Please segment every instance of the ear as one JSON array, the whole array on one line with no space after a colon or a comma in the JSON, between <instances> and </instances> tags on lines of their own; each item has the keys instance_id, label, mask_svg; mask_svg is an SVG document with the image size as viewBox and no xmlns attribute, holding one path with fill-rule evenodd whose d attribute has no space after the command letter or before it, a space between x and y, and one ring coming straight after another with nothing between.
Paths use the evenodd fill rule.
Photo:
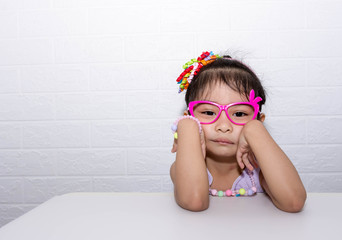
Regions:
<instances>
[{"instance_id":1,"label":"ear","mask_svg":"<svg viewBox=\"0 0 342 240\"><path fill-rule=\"evenodd\" d=\"M261 122L265 122L264 121L266 117L267 116L263 113L260 113L260 116L258 120L260 120Z\"/></svg>"},{"instance_id":2,"label":"ear","mask_svg":"<svg viewBox=\"0 0 342 240\"><path fill-rule=\"evenodd\" d=\"M183 113L184 116L190 115L188 113L188 110L185 110Z\"/></svg>"}]
</instances>

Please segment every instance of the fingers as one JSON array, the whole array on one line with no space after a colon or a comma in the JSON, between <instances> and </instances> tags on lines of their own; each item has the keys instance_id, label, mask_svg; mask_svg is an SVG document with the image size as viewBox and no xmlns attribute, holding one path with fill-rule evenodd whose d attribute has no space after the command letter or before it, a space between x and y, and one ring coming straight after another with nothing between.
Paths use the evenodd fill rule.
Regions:
<instances>
[{"instance_id":1,"label":"fingers","mask_svg":"<svg viewBox=\"0 0 342 240\"><path fill-rule=\"evenodd\" d=\"M172 146L171 152L173 153L177 152L177 139L174 139L173 148Z\"/></svg>"},{"instance_id":2,"label":"fingers","mask_svg":"<svg viewBox=\"0 0 342 240\"><path fill-rule=\"evenodd\" d=\"M206 154L206 146L204 134L203 130L200 134L200 138L202 153L205 160Z\"/></svg>"},{"instance_id":3,"label":"fingers","mask_svg":"<svg viewBox=\"0 0 342 240\"><path fill-rule=\"evenodd\" d=\"M255 156L253 152L250 152L249 156L250 160L250 161L253 165L255 168L259 168L259 166L256 160Z\"/></svg>"},{"instance_id":4,"label":"fingers","mask_svg":"<svg viewBox=\"0 0 342 240\"><path fill-rule=\"evenodd\" d=\"M244 164L248 169L252 171L254 168L251 163L249 157L249 153L245 153L244 155L243 153L242 160Z\"/></svg>"},{"instance_id":5,"label":"fingers","mask_svg":"<svg viewBox=\"0 0 342 240\"><path fill-rule=\"evenodd\" d=\"M245 167L243 163L243 153L242 152L238 150L236 156L238 164L242 170L244 167Z\"/></svg>"},{"instance_id":6,"label":"fingers","mask_svg":"<svg viewBox=\"0 0 342 240\"><path fill-rule=\"evenodd\" d=\"M259 166L253 153L254 152L247 152L249 153L245 153L244 156L243 160L247 168L251 171L255 170L254 169L254 168L258 168Z\"/></svg>"},{"instance_id":7,"label":"fingers","mask_svg":"<svg viewBox=\"0 0 342 240\"><path fill-rule=\"evenodd\" d=\"M201 146L203 156L204 160L206 156L206 147L205 143L202 143Z\"/></svg>"},{"instance_id":8,"label":"fingers","mask_svg":"<svg viewBox=\"0 0 342 240\"><path fill-rule=\"evenodd\" d=\"M236 157L237 157L237 161L241 169L244 169L245 167L251 171L252 171L259 166L258 165L256 161L253 153L251 152L244 152L238 151Z\"/></svg>"}]
</instances>

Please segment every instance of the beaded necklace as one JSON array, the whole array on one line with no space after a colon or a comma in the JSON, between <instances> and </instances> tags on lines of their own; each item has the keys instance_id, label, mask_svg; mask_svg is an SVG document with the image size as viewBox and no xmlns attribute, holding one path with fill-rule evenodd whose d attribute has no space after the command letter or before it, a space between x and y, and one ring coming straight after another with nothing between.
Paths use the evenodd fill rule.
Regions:
<instances>
[{"instance_id":1,"label":"beaded necklace","mask_svg":"<svg viewBox=\"0 0 342 240\"><path fill-rule=\"evenodd\" d=\"M239 190L233 190L229 189L225 191L219 191L216 189L209 188L209 194L213 196L224 197L224 196L228 197L233 196L237 197L245 195L250 196L256 194L257 190L256 185L254 179L250 170L247 170L247 173L251 181L252 185L252 187L246 191L244 188L240 188Z\"/></svg>"}]
</instances>

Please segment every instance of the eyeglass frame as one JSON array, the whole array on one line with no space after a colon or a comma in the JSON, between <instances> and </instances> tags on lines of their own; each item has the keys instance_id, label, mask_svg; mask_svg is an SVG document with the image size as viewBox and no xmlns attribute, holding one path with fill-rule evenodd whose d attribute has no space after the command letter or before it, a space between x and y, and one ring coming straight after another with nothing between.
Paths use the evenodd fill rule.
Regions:
<instances>
[{"instance_id":1,"label":"eyeglass frame","mask_svg":"<svg viewBox=\"0 0 342 240\"><path fill-rule=\"evenodd\" d=\"M255 93L253 89L250 92L249 98L249 102L239 102L233 103L226 105L221 105L214 102L208 101L193 101L189 102L188 111L190 112L191 116L195 117L195 115L193 111L194 106L197 104L202 103L206 103L214 105L218 107L219 108L219 112L216 118L212 121L208 123L202 122L199 123L204 124L211 124L217 121L217 120L220 116L223 110L226 112L226 115L229 120L234 124L239 125L244 125L247 123L237 123L232 120L229 115L228 110L229 107L237 105L249 105L253 107L254 109L254 113L253 117L250 121L254 120L257 116L259 112L259 106L258 102L262 101L262 97L256 97L255 99Z\"/></svg>"}]
</instances>

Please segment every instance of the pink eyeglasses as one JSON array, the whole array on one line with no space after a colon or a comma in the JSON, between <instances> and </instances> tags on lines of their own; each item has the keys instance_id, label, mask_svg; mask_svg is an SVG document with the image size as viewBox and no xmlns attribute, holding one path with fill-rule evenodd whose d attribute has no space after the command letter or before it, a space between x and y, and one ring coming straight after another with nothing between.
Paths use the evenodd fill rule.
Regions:
<instances>
[{"instance_id":1,"label":"pink eyeglasses","mask_svg":"<svg viewBox=\"0 0 342 240\"><path fill-rule=\"evenodd\" d=\"M237 125L244 125L248 122L255 119L259 111L259 107L258 102L262 101L261 97L255 97L255 93L253 89L250 91L249 102L242 102L232 103L228 105L220 105L216 103L208 101L190 101L188 109L191 115L199 120L201 124L210 124L215 122L219 118L222 111L224 110L229 120L233 123Z\"/></svg>"}]
</instances>

